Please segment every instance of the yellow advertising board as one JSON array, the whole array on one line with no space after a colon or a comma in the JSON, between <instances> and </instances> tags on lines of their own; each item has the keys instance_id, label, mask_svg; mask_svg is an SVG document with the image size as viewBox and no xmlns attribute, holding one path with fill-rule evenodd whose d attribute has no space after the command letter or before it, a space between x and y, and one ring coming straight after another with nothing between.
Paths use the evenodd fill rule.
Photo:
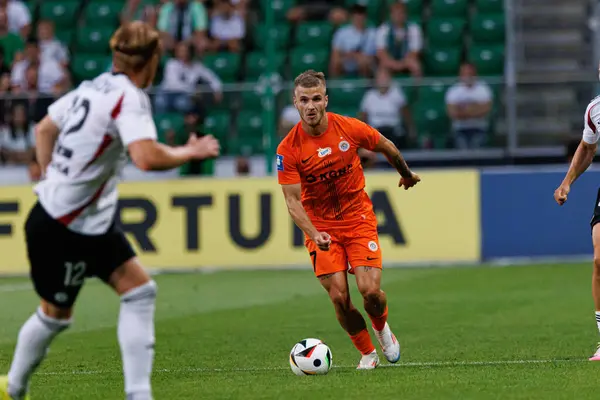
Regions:
<instances>
[{"instance_id":1,"label":"yellow advertising board","mask_svg":"<svg viewBox=\"0 0 600 400\"><path fill-rule=\"evenodd\" d=\"M144 264L151 268L224 267L273 267L305 264L310 268L310 260L303 244L303 236L290 219L276 178L202 179L124 183L120 185L120 217L122 225ZM367 175L367 190L373 201L379 222L380 241L385 265L433 261L478 261L480 254L479 173L470 171L423 172L421 184L408 191L398 188L398 175L394 173L376 173ZM27 263L23 227L28 212L35 200L31 187L3 187L0 191L0 273L27 272Z\"/></svg>"}]
</instances>

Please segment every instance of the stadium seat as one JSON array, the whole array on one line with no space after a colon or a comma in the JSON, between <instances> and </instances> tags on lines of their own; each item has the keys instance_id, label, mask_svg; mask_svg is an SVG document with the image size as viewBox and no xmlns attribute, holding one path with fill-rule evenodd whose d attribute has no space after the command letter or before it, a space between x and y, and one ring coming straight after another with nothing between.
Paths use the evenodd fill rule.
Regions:
<instances>
[{"instance_id":1,"label":"stadium seat","mask_svg":"<svg viewBox=\"0 0 600 400\"><path fill-rule=\"evenodd\" d=\"M381 21L380 20L383 2L382 0L346 0L345 6L349 8L355 4L359 4L365 6L366 6L368 19L377 22Z\"/></svg>"},{"instance_id":2,"label":"stadium seat","mask_svg":"<svg viewBox=\"0 0 600 400\"><path fill-rule=\"evenodd\" d=\"M302 47L321 48L328 49L330 46L333 33L333 27L329 22L325 21L326 22L305 22L299 24L296 30L295 43L296 47Z\"/></svg>"},{"instance_id":3,"label":"stadium seat","mask_svg":"<svg viewBox=\"0 0 600 400\"><path fill-rule=\"evenodd\" d=\"M471 36L474 42L478 44L485 43L495 43L499 44L504 43L505 35L505 18L503 14L485 14L477 13L472 19L470 25Z\"/></svg>"},{"instance_id":4,"label":"stadium seat","mask_svg":"<svg viewBox=\"0 0 600 400\"><path fill-rule=\"evenodd\" d=\"M466 21L460 18L431 18L427 24L427 36L429 40L429 45L434 46L440 45L457 46L461 46L462 44Z\"/></svg>"},{"instance_id":5,"label":"stadium seat","mask_svg":"<svg viewBox=\"0 0 600 400\"><path fill-rule=\"evenodd\" d=\"M86 8L84 13L86 26L96 26L101 27L116 26L119 22L119 18L123 5L123 1L103 1L93 0Z\"/></svg>"},{"instance_id":6,"label":"stadium seat","mask_svg":"<svg viewBox=\"0 0 600 400\"><path fill-rule=\"evenodd\" d=\"M242 136L233 138L230 143L229 154L235 155L248 156L264 154L264 143L263 138L257 137L250 137Z\"/></svg>"},{"instance_id":7,"label":"stadium seat","mask_svg":"<svg viewBox=\"0 0 600 400\"><path fill-rule=\"evenodd\" d=\"M296 0L261 0L260 2L262 19L264 20L266 11L269 6L274 10L275 14L275 21L280 21L286 19L286 15L289 9L290 9L296 4Z\"/></svg>"},{"instance_id":8,"label":"stadium seat","mask_svg":"<svg viewBox=\"0 0 600 400\"><path fill-rule=\"evenodd\" d=\"M109 44L110 39L115 30L111 27L106 27L98 28L85 26L78 29L76 33L76 46L79 51L83 50L88 53L108 53L110 49Z\"/></svg>"},{"instance_id":9,"label":"stadium seat","mask_svg":"<svg viewBox=\"0 0 600 400\"><path fill-rule=\"evenodd\" d=\"M237 117L237 135L233 141L232 152L241 155L245 155L260 154L264 152L263 123L261 112L245 111L241 111Z\"/></svg>"},{"instance_id":10,"label":"stadium seat","mask_svg":"<svg viewBox=\"0 0 600 400\"><path fill-rule=\"evenodd\" d=\"M133 15L133 20L139 20L143 19L144 13L147 6L160 6L160 0L141 0L137 7L137 8ZM122 13L128 10L127 1L120 1L121 5L121 13ZM91 0L97 2L100 0ZM116 1L112 0L110 1Z\"/></svg>"},{"instance_id":11,"label":"stadium seat","mask_svg":"<svg viewBox=\"0 0 600 400\"><path fill-rule=\"evenodd\" d=\"M98 75L106 71L111 62L111 57L95 54L75 53L71 62L71 69L77 83L87 79L93 79Z\"/></svg>"},{"instance_id":12,"label":"stadium seat","mask_svg":"<svg viewBox=\"0 0 600 400\"><path fill-rule=\"evenodd\" d=\"M241 55L234 53L220 53L213 55L207 55L203 57L202 61L205 66L210 69L218 75L223 82L234 82L237 80L241 65Z\"/></svg>"},{"instance_id":13,"label":"stadium seat","mask_svg":"<svg viewBox=\"0 0 600 400\"><path fill-rule=\"evenodd\" d=\"M73 42L75 34L75 31L72 29L66 29L62 28L64 29L57 29L55 33L55 37L62 43L67 46L70 46Z\"/></svg>"},{"instance_id":14,"label":"stadium seat","mask_svg":"<svg viewBox=\"0 0 600 400\"><path fill-rule=\"evenodd\" d=\"M351 81L336 82L336 80L329 80L328 83L327 93L329 98L330 103L340 107L349 107L347 106L355 107L360 105L367 88Z\"/></svg>"},{"instance_id":15,"label":"stadium seat","mask_svg":"<svg viewBox=\"0 0 600 400\"><path fill-rule=\"evenodd\" d=\"M475 3L477 12L484 13L503 13L504 9L504 0L476 0Z\"/></svg>"},{"instance_id":16,"label":"stadium seat","mask_svg":"<svg viewBox=\"0 0 600 400\"><path fill-rule=\"evenodd\" d=\"M415 81L410 77L408 78L394 78L393 82L401 89L405 96L408 103L411 104L415 102L418 96L418 91L420 84L415 85Z\"/></svg>"},{"instance_id":17,"label":"stadium seat","mask_svg":"<svg viewBox=\"0 0 600 400\"><path fill-rule=\"evenodd\" d=\"M421 17L423 10L423 0L405 0L404 2L410 19L414 17ZM388 0L388 3L390 3L394 0ZM389 14L386 9L385 15Z\"/></svg>"},{"instance_id":18,"label":"stadium seat","mask_svg":"<svg viewBox=\"0 0 600 400\"><path fill-rule=\"evenodd\" d=\"M421 16L419 15L416 16L412 15L410 16L408 16L407 21L408 23L412 23L418 25L422 29L420 30L424 30L423 27L423 20Z\"/></svg>"},{"instance_id":19,"label":"stadium seat","mask_svg":"<svg viewBox=\"0 0 600 400\"><path fill-rule=\"evenodd\" d=\"M246 55L245 71L244 75L246 80L252 81L257 79L265 70L269 61L265 54L261 52L251 52ZM273 63L273 69L283 75L283 71L285 62L285 53L278 53L274 58Z\"/></svg>"},{"instance_id":20,"label":"stadium seat","mask_svg":"<svg viewBox=\"0 0 600 400\"><path fill-rule=\"evenodd\" d=\"M457 76L461 59L461 49L449 47L447 48L438 48L428 49L425 54L424 64L427 75L440 76Z\"/></svg>"},{"instance_id":21,"label":"stadium seat","mask_svg":"<svg viewBox=\"0 0 600 400\"><path fill-rule=\"evenodd\" d=\"M309 69L313 69L317 71L326 71L329 63L329 50L312 50L305 48L295 48L291 50L290 56L291 72L294 77L303 72Z\"/></svg>"},{"instance_id":22,"label":"stadium seat","mask_svg":"<svg viewBox=\"0 0 600 400\"><path fill-rule=\"evenodd\" d=\"M445 148L450 134L450 125L445 106L444 101L418 101L412 108L413 117L416 125L418 138L422 142L427 141L432 141L434 148Z\"/></svg>"},{"instance_id":23,"label":"stadium seat","mask_svg":"<svg viewBox=\"0 0 600 400\"><path fill-rule=\"evenodd\" d=\"M255 88L251 90L245 90L241 92L241 109L248 111L260 111L262 108L262 99L261 94L257 91L255 86Z\"/></svg>"},{"instance_id":24,"label":"stadium seat","mask_svg":"<svg viewBox=\"0 0 600 400\"><path fill-rule=\"evenodd\" d=\"M46 19L54 21L55 25L58 27L74 27L77 21L76 18L81 2L77 0L65 0L63 1L41 1L39 13L40 19Z\"/></svg>"},{"instance_id":25,"label":"stadium seat","mask_svg":"<svg viewBox=\"0 0 600 400\"><path fill-rule=\"evenodd\" d=\"M211 111L204 119L204 128L205 133L211 134L220 140L222 147L226 146L228 137L230 130L231 114L227 111ZM223 151L226 152L226 149Z\"/></svg>"},{"instance_id":26,"label":"stadium seat","mask_svg":"<svg viewBox=\"0 0 600 400\"><path fill-rule=\"evenodd\" d=\"M182 114L176 113L165 113L163 114L158 114L154 117L158 132L164 137L164 133L169 130L174 130L176 133L182 130L184 126L184 118Z\"/></svg>"},{"instance_id":27,"label":"stadium seat","mask_svg":"<svg viewBox=\"0 0 600 400\"><path fill-rule=\"evenodd\" d=\"M237 133L239 137L258 137L262 138L263 134L263 123L262 116L260 111L242 111L238 113L237 120Z\"/></svg>"},{"instance_id":28,"label":"stadium seat","mask_svg":"<svg viewBox=\"0 0 600 400\"><path fill-rule=\"evenodd\" d=\"M223 98L220 103L212 102L210 104L210 110L230 111L237 108L239 104L239 92L235 91L223 91ZM210 99L210 94L209 97Z\"/></svg>"},{"instance_id":29,"label":"stadium seat","mask_svg":"<svg viewBox=\"0 0 600 400\"><path fill-rule=\"evenodd\" d=\"M432 0L431 5L431 17L442 17L446 18L451 17L459 17L466 18L467 14L468 6L468 0Z\"/></svg>"},{"instance_id":30,"label":"stadium seat","mask_svg":"<svg viewBox=\"0 0 600 400\"><path fill-rule=\"evenodd\" d=\"M441 82L437 82L429 85L424 85L419 87L418 96L419 102L437 102L435 103L445 102L445 94L449 86Z\"/></svg>"},{"instance_id":31,"label":"stadium seat","mask_svg":"<svg viewBox=\"0 0 600 400\"><path fill-rule=\"evenodd\" d=\"M474 45L469 49L468 58L477 68L478 74L485 76L502 75L504 71L504 45Z\"/></svg>"},{"instance_id":32,"label":"stadium seat","mask_svg":"<svg viewBox=\"0 0 600 400\"><path fill-rule=\"evenodd\" d=\"M290 25L276 25L270 29L263 25L256 25L254 32L254 43L256 48L261 49L265 49L267 41L274 41L276 49L283 49L288 47L290 39Z\"/></svg>"}]
</instances>

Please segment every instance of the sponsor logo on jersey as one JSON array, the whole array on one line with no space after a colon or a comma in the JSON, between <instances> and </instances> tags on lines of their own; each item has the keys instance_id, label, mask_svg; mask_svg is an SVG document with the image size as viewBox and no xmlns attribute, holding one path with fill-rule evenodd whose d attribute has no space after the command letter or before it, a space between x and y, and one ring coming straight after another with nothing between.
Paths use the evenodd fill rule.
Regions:
<instances>
[{"instance_id":1,"label":"sponsor logo on jersey","mask_svg":"<svg viewBox=\"0 0 600 400\"><path fill-rule=\"evenodd\" d=\"M378 250L378 244L374 241L370 241L368 244L369 249L374 252Z\"/></svg>"},{"instance_id":2,"label":"sponsor logo on jersey","mask_svg":"<svg viewBox=\"0 0 600 400\"><path fill-rule=\"evenodd\" d=\"M344 140L339 143L339 149L343 152L345 152L349 150L350 148L350 144L346 141Z\"/></svg>"},{"instance_id":3,"label":"sponsor logo on jersey","mask_svg":"<svg viewBox=\"0 0 600 400\"><path fill-rule=\"evenodd\" d=\"M276 156L276 162L277 170L280 171L284 171L284 166L283 161L284 157L282 155L278 154Z\"/></svg>"},{"instance_id":4,"label":"sponsor logo on jersey","mask_svg":"<svg viewBox=\"0 0 600 400\"><path fill-rule=\"evenodd\" d=\"M310 174L306 176L306 183L313 183L317 181L327 181L335 179L342 177L350 172L352 168L352 164L348 164L348 165L342 168L332 170L319 174Z\"/></svg>"},{"instance_id":5,"label":"sponsor logo on jersey","mask_svg":"<svg viewBox=\"0 0 600 400\"><path fill-rule=\"evenodd\" d=\"M301 160L302 164L304 164L310 160L314 155L315 154L311 155L311 156L307 158L302 160L302 162Z\"/></svg>"},{"instance_id":6,"label":"sponsor logo on jersey","mask_svg":"<svg viewBox=\"0 0 600 400\"><path fill-rule=\"evenodd\" d=\"M332 149L329 147L325 148L319 148L317 151L318 156L321 158L325 157L326 156L331 154L332 153Z\"/></svg>"}]
</instances>

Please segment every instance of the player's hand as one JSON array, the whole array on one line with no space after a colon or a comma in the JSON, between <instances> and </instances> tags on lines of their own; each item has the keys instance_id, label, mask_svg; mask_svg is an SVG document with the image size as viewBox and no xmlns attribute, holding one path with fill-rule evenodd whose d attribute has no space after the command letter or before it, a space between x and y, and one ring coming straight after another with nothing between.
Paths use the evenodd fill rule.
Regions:
<instances>
[{"instance_id":1,"label":"player's hand","mask_svg":"<svg viewBox=\"0 0 600 400\"><path fill-rule=\"evenodd\" d=\"M328 251L330 247L331 242L331 238L330 235L325 232L318 232L312 239L317 246L318 246L320 250L324 251Z\"/></svg>"},{"instance_id":2,"label":"player's hand","mask_svg":"<svg viewBox=\"0 0 600 400\"><path fill-rule=\"evenodd\" d=\"M555 190L554 194L554 198L557 203L562 206L567 200L568 195L570 191L570 187L571 186L562 184Z\"/></svg>"},{"instance_id":3,"label":"player's hand","mask_svg":"<svg viewBox=\"0 0 600 400\"><path fill-rule=\"evenodd\" d=\"M191 150L194 158L199 159L213 158L218 156L220 153L220 145L218 141L214 136L210 135L204 136L199 138L193 133L188 140L187 145Z\"/></svg>"},{"instance_id":4,"label":"player's hand","mask_svg":"<svg viewBox=\"0 0 600 400\"><path fill-rule=\"evenodd\" d=\"M416 174L412 172L411 173L411 177L407 178L402 177L399 183L399 187L403 187L404 185L404 189L407 190L412 187L416 185L417 183L421 181L420 177Z\"/></svg>"}]
</instances>

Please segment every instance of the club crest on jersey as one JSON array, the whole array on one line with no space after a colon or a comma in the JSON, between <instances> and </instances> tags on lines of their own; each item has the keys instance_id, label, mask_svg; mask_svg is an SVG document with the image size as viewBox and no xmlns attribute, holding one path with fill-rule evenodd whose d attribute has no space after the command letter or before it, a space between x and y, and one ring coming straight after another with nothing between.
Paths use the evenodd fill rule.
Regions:
<instances>
[{"instance_id":1,"label":"club crest on jersey","mask_svg":"<svg viewBox=\"0 0 600 400\"><path fill-rule=\"evenodd\" d=\"M378 250L378 244L374 241L370 241L368 244L369 249L374 252Z\"/></svg>"},{"instance_id":2,"label":"club crest on jersey","mask_svg":"<svg viewBox=\"0 0 600 400\"><path fill-rule=\"evenodd\" d=\"M349 150L350 148L350 144L348 142L344 140L339 143L339 149L343 152L345 152Z\"/></svg>"},{"instance_id":3,"label":"club crest on jersey","mask_svg":"<svg viewBox=\"0 0 600 400\"><path fill-rule=\"evenodd\" d=\"M276 156L276 161L277 171L284 171L283 156L278 154Z\"/></svg>"},{"instance_id":4,"label":"club crest on jersey","mask_svg":"<svg viewBox=\"0 0 600 400\"><path fill-rule=\"evenodd\" d=\"M317 151L318 156L321 158L325 157L326 156L331 154L332 153L332 149L329 147L325 148L319 148Z\"/></svg>"},{"instance_id":5,"label":"club crest on jersey","mask_svg":"<svg viewBox=\"0 0 600 400\"><path fill-rule=\"evenodd\" d=\"M59 292L55 294L55 301L59 303L63 303L68 301L68 296L66 293L62 292Z\"/></svg>"}]
</instances>

